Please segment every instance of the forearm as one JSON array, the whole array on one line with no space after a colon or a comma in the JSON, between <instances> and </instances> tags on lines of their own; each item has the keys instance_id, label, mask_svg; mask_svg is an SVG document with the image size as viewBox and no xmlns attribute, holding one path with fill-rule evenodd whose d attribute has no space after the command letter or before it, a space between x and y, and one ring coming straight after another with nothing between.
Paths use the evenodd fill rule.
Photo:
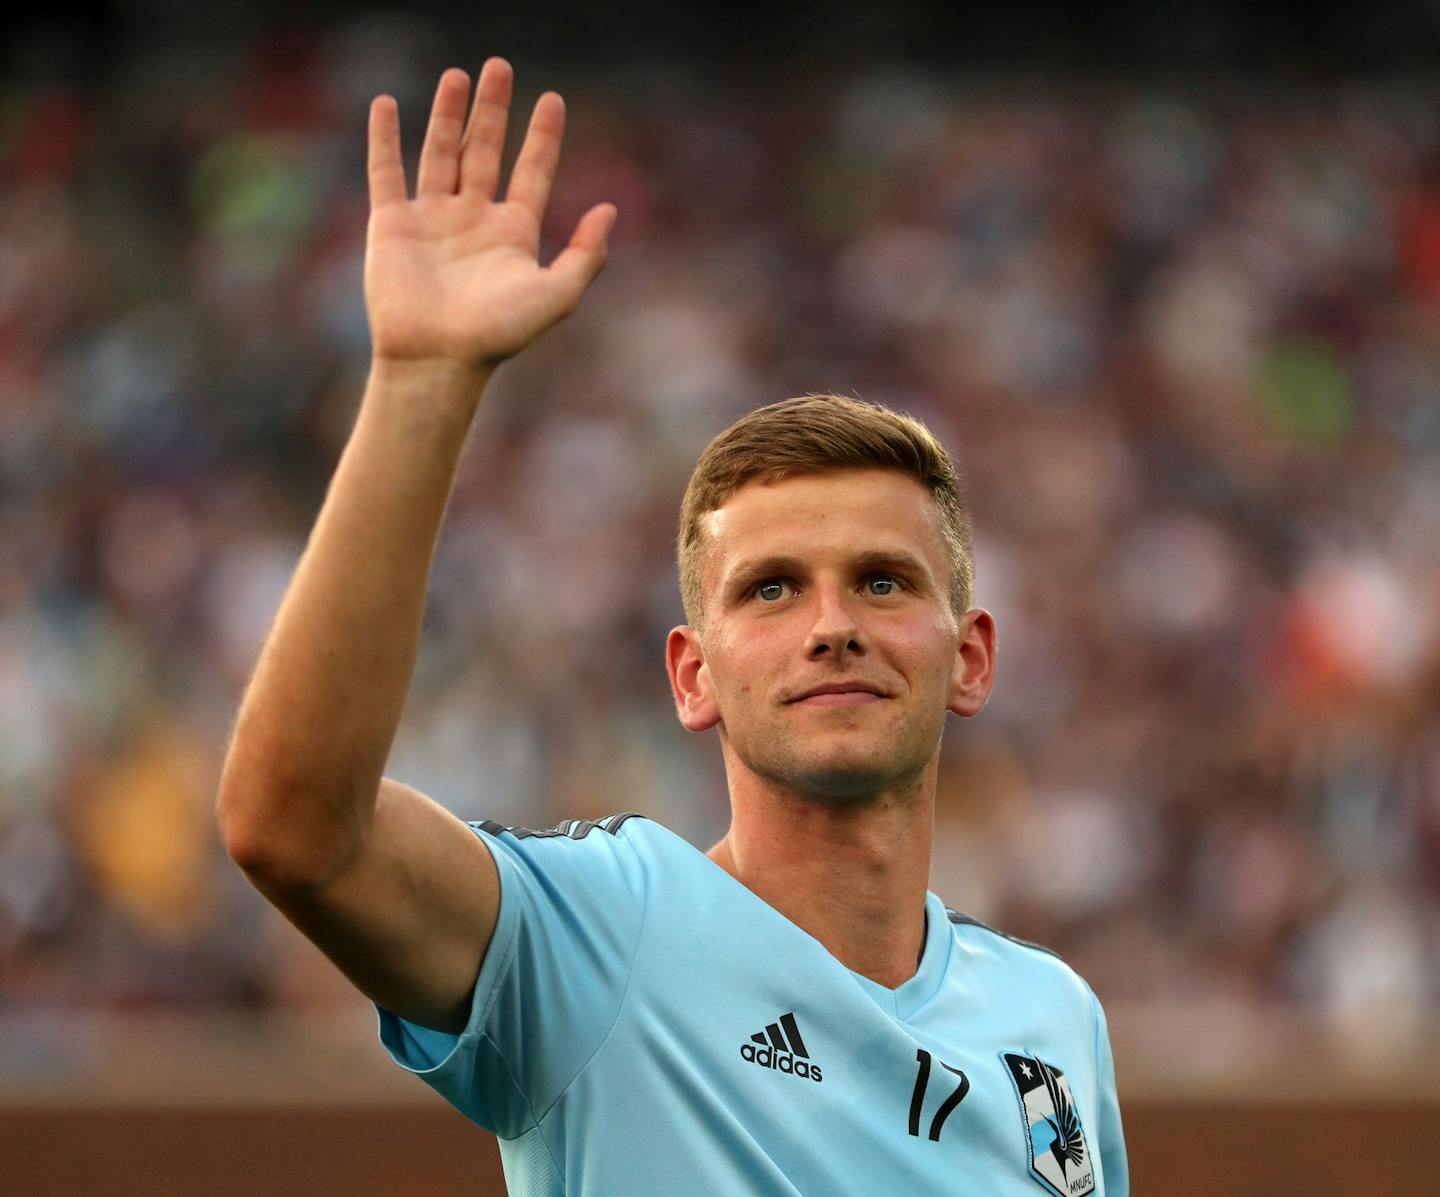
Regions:
<instances>
[{"instance_id":1,"label":"forearm","mask_svg":"<svg viewBox=\"0 0 1440 1197\"><path fill-rule=\"evenodd\" d=\"M541 95L502 201L495 200L513 75L504 59L487 59L469 122L469 79L457 68L442 74L420 158L414 199L409 199L394 97L377 96L370 106L367 162L370 198L364 281L372 347L377 359L356 424L241 705L221 778L218 814L227 849L253 879L275 882L266 892L323 885L371 846L376 798L414 664L432 555L471 418L492 371L570 313L604 265L608 235L617 215L613 204L595 205L581 218L569 243L548 267L539 264L540 232L564 129L564 103L556 92Z\"/></svg>"},{"instance_id":2,"label":"forearm","mask_svg":"<svg viewBox=\"0 0 1440 1197\"><path fill-rule=\"evenodd\" d=\"M379 364L372 369L362 406L304 553L273 624L239 712L222 774L218 810L227 845L239 863L311 878L327 876L358 850L372 816L379 781L400 718L417 651L431 561L465 437L488 372L435 366Z\"/></svg>"}]
</instances>

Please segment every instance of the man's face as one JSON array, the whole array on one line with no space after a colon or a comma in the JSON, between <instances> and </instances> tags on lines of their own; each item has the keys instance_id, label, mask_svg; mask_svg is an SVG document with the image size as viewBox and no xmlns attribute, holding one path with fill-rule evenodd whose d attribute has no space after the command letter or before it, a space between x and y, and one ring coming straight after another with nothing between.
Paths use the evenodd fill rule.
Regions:
<instances>
[{"instance_id":1,"label":"man's face","mask_svg":"<svg viewBox=\"0 0 1440 1197\"><path fill-rule=\"evenodd\" d=\"M934 499L917 481L896 472L862 468L745 485L706 520L704 644L691 628L674 629L668 647L670 671L682 722L693 731L719 724L728 767L740 765L761 778L808 794L843 800L914 782L936 757L947 710L973 715L988 696L994 625L984 611L970 611L958 623L949 605L950 564ZM839 684L849 691L815 696L815 688Z\"/></svg>"}]
</instances>

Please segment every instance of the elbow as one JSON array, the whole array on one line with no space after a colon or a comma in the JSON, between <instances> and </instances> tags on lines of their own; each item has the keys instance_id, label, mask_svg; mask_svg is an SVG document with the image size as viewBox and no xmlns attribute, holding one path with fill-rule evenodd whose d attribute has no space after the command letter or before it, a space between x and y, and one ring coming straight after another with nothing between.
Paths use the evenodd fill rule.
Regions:
<instances>
[{"instance_id":1,"label":"elbow","mask_svg":"<svg viewBox=\"0 0 1440 1197\"><path fill-rule=\"evenodd\" d=\"M247 873L262 865L267 850L265 828L275 826L274 786L267 784L263 775L255 769L238 738L231 741L222 768L215 800L214 813L221 841L229 857Z\"/></svg>"},{"instance_id":2,"label":"elbow","mask_svg":"<svg viewBox=\"0 0 1440 1197\"><path fill-rule=\"evenodd\" d=\"M357 854L360 837L350 828L336 827L326 811L333 808L313 792L297 795L293 791L255 784L240 785L232 778L223 779L216 799L216 814L221 840L230 859L262 890L319 887L340 873Z\"/></svg>"},{"instance_id":3,"label":"elbow","mask_svg":"<svg viewBox=\"0 0 1440 1197\"><path fill-rule=\"evenodd\" d=\"M266 862L274 854L263 833L264 820L256 808L260 805L252 792L248 794L239 787L222 782L216 801L216 818L221 841L229 858L249 876L266 870Z\"/></svg>"}]
</instances>

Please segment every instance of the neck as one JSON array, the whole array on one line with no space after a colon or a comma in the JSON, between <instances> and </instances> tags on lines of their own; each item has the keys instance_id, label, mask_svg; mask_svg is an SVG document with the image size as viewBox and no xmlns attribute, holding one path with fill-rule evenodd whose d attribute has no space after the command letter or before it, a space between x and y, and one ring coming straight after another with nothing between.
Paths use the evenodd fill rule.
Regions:
<instances>
[{"instance_id":1,"label":"neck","mask_svg":"<svg viewBox=\"0 0 1440 1197\"><path fill-rule=\"evenodd\" d=\"M842 804L783 793L749 775L741 793L732 778L733 825L708 856L773 908L820 941L843 965L891 989L914 976L925 940L924 908L930 861L937 759L933 761L912 787Z\"/></svg>"}]
</instances>

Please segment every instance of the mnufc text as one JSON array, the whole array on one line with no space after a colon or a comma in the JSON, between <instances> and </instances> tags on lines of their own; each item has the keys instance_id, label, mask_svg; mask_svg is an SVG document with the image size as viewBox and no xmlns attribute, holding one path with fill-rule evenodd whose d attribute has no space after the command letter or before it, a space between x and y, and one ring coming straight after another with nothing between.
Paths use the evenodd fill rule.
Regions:
<instances>
[{"instance_id":1,"label":"mnufc text","mask_svg":"<svg viewBox=\"0 0 1440 1197\"><path fill-rule=\"evenodd\" d=\"M812 1080L819 1083L823 1080L820 1066L803 1060L798 1060L792 1055L776 1051L766 1045L758 1047L749 1043L741 1045L740 1052L744 1059L758 1065Z\"/></svg>"}]
</instances>

